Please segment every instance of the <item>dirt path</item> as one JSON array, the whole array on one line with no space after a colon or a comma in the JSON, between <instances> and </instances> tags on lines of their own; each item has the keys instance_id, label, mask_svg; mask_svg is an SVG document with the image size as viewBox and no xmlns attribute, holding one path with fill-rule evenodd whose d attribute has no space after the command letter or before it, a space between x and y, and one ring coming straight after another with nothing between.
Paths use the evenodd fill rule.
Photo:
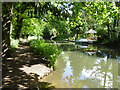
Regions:
<instances>
[{"instance_id":1,"label":"dirt path","mask_svg":"<svg viewBox=\"0 0 120 90\"><path fill-rule=\"evenodd\" d=\"M41 78L49 74L52 70L53 69L51 69L46 66L46 62L42 60L36 55L31 51L28 41L25 39L24 38L21 42L21 43L17 49L11 57L6 58L3 62L2 66L3 66L2 70L3 84L3 88L14 88L12 89L25 88L30 89L37 88L35 89L42 88L52 88L54 87L49 87L50 83L44 82L40 82Z\"/></svg>"}]
</instances>

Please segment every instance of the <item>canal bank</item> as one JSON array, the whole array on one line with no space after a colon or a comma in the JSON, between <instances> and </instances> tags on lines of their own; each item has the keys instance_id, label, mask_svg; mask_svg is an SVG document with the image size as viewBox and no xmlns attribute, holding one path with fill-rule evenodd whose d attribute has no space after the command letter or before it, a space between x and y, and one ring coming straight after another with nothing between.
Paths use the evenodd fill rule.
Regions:
<instances>
[{"instance_id":1,"label":"canal bank","mask_svg":"<svg viewBox=\"0 0 120 90\"><path fill-rule=\"evenodd\" d=\"M57 41L56 45L60 46L58 47L64 50L63 51L57 61L56 68L56 70L51 73L47 76L42 79L43 82L46 81L50 83L57 88L118 88L118 76L120 76L118 70L118 63L119 59L118 58L120 55L120 53L118 49L112 49L104 47L93 45L92 48L96 48L97 49L96 53L95 53L91 55L84 50L88 48L86 45L86 47L82 45L81 46L71 42L61 43L62 42L58 43Z\"/></svg>"}]
</instances>

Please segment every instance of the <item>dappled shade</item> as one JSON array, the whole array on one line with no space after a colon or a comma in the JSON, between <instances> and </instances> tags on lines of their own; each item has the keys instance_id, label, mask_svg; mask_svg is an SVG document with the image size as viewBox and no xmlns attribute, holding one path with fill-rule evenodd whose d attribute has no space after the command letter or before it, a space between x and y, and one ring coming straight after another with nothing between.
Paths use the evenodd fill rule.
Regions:
<instances>
[{"instance_id":1,"label":"dappled shade","mask_svg":"<svg viewBox=\"0 0 120 90\"><path fill-rule=\"evenodd\" d=\"M47 75L56 68L56 63L60 64L64 65L62 60L58 63L57 58L63 49L62 55L65 55L69 51L70 56L65 56L65 61L67 62L67 66L73 65L74 76L80 75L82 76L80 68L82 67L84 68L83 72L89 72L95 67L96 68L94 61L90 62L97 59L93 59L92 56L96 56L102 59L98 59L102 64L98 63L97 65L101 65L106 73L103 73L105 77L104 81L105 81L107 81L107 70L111 64L107 63L107 61L111 63L113 61L110 59L116 59L119 55L116 51L110 49L106 50L105 49L99 50L99 48L90 47L85 44L92 44L99 45L103 47L104 45L109 46L113 46L118 49L120 45L120 30L119 32L120 27L119 22L120 24L120 17L119 13L120 9L119 7L119 3L115 2L79 2L81 3L73 2L16 2L9 2L11 3L2 2L2 18L1 16L2 24L2 52L3 62L2 67L3 75L3 89L5 88L16 89L20 88L31 89L31 90L43 88L55 88L52 86L50 86L50 83L40 81L43 77ZM114 63L113 69L110 71L116 74L113 76L113 80L116 80L117 75L115 71L116 64ZM70 74L65 79L69 78L72 71L68 72L67 68L65 74ZM97 73L99 75L96 71L101 69L101 73L103 69L98 67L95 71L95 74ZM81 82L82 86L85 83L80 81L78 87ZM60 45L53 40L59 41ZM94 83L99 84L95 79ZM117 83L112 83L114 87ZM28 38L29 44L26 39L22 38ZM68 44L69 41L72 41L71 44ZM58 78L60 74L58 75L54 74ZM47 41L53 43L46 43ZM91 80L91 87L93 84ZM69 79L71 84L72 80ZM64 40L64 44L61 44ZM85 58L86 54L88 58ZM86 64L86 68L83 66ZM75 71L75 68L79 70ZM87 66L92 66L88 68ZM84 76L88 74L90 74L86 73ZM52 78L56 80L55 77ZM106 83L104 82L104 87ZM78 52L78 56L77 53L75 53ZM83 56L83 58L80 57ZM104 60L105 58L105 64ZM64 66L59 66L62 67ZM76 80L77 82L77 77Z\"/></svg>"},{"instance_id":2,"label":"dappled shade","mask_svg":"<svg viewBox=\"0 0 120 90\"><path fill-rule=\"evenodd\" d=\"M9 88L10 90L13 89L30 89L34 90L42 88L54 88L53 86L49 86L50 84L51 83L45 82L41 82L41 81L40 77L41 78L49 73L45 72L45 71L47 71L42 68L43 66L46 68L48 67L45 67L47 64L48 63L42 60L43 59L38 58L38 56L33 53L28 45L28 43L23 40L24 42L24 43L22 42L21 44L17 49L12 56L7 58L3 60L2 69L3 72L2 73L3 80L2 81L2 85L3 89L7 89ZM37 73L39 71L40 74L43 69L44 71L44 76L43 74L41 75ZM27 70L25 68L26 66L29 70ZM31 69L30 73L27 72Z\"/></svg>"}]
</instances>

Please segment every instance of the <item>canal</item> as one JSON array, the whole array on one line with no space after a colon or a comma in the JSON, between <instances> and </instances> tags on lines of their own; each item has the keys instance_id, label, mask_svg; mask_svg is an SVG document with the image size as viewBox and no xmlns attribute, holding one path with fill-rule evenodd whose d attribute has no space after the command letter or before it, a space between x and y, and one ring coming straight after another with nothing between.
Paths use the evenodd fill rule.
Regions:
<instances>
[{"instance_id":1,"label":"canal","mask_svg":"<svg viewBox=\"0 0 120 90\"><path fill-rule=\"evenodd\" d=\"M120 75L118 77L119 72L118 71L118 64L120 61L120 53L118 49L112 49L101 46L88 45L84 45L76 44L72 42L65 42L63 43L55 43L57 44L59 48L63 50L61 54L57 60L56 66L56 70L54 71L50 74L42 79L42 81L52 83L50 84L56 87L54 88L118 88L118 78Z\"/></svg>"}]
</instances>

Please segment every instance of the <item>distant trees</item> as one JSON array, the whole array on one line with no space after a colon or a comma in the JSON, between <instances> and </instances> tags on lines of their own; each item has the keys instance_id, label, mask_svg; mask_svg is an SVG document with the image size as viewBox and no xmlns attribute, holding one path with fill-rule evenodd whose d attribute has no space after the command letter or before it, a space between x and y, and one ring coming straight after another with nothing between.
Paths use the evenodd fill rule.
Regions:
<instances>
[{"instance_id":1,"label":"distant trees","mask_svg":"<svg viewBox=\"0 0 120 90\"><path fill-rule=\"evenodd\" d=\"M23 24L23 19L25 22L25 19L29 21L29 18L36 18L40 19L36 22L47 22L45 26L51 27L51 31L53 27L54 28L57 30L57 36L64 33L67 34L72 34L67 36L74 36L76 33L76 38L77 36L77 39L79 34L83 35L85 32L91 28L93 29L97 29L99 26L104 25L107 27L107 36L110 38L114 37L114 32L118 31L119 23L120 14L119 16L120 7L119 9L118 5L119 7L119 3L109 2L82 2L78 3L74 2L67 3L61 2L53 3L55 2L30 2L12 2L14 3L11 3L12 26L12 34L15 39L19 39L22 27L22 26L25 27L25 24ZM48 31L50 31L49 29ZM26 22L27 24L27 21Z\"/></svg>"},{"instance_id":2,"label":"distant trees","mask_svg":"<svg viewBox=\"0 0 120 90\"><path fill-rule=\"evenodd\" d=\"M86 26L85 27L87 26L88 27L87 30L91 28L94 29L98 28L95 26L102 25L106 25L107 27L108 37L111 38L113 32L117 30L116 27L118 27L118 26L120 15L119 11L120 9L120 8L116 6L118 5L113 2L86 2L84 3L73 3L73 7L72 9L73 13L72 15L70 24L71 28L75 29L74 30L81 27L85 30L86 29L82 27ZM77 32L78 34L78 31Z\"/></svg>"},{"instance_id":3,"label":"distant trees","mask_svg":"<svg viewBox=\"0 0 120 90\"><path fill-rule=\"evenodd\" d=\"M27 33L30 35L40 35L44 37L48 35L49 38L66 38L76 36L77 39L81 34L81 37L84 37L84 33L90 29L90 28L94 29L99 32L98 33L99 37L100 36L104 35L109 38L107 39L118 40L119 32L120 24L119 26L120 20L120 10L119 3L117 2L78 2L80 3L74 2L14 2L10 3L3 3L3 17L2 15L3 20L3 24L8 22L7 21L7 20L10 21L10 22L7 27L9 27L8 29L9 33L8 34L11 32L11 37L18 39L23 35L27 35ZM10 27L11 27L11 31L10 31ZM4 25L3 28L4 30ZM53 30L54 28L54 32ZM44 32L44 36L43 34Z\"/></svg>"},{"instance_id":4,"label":"distant trees","mask_svg":"<svg viewBox=\"0 0 120 90\"><path fill-rule=\"evenodd\" d=\"M40 20L47 22L52 22L54 23L55 21L55 24L57 19L59 21L56 22L59 22L61 20L63 20L67 18L68 14L66 12L65 14L65 9L58 7L58 5L61 6L62 6L62 3L58 3L57 6L55 6L55 2L53 5L51 2L30 2L32 3L28 2L16 2L14 3L15 2L11 3L12 5L13 10L12 14L13 12L12 23L13 23L12 34L15 39L19 39L21 31L21 29L23 25L23 20L25 19L34 18L38 18Z\"/></svg>"}]
</instances>

